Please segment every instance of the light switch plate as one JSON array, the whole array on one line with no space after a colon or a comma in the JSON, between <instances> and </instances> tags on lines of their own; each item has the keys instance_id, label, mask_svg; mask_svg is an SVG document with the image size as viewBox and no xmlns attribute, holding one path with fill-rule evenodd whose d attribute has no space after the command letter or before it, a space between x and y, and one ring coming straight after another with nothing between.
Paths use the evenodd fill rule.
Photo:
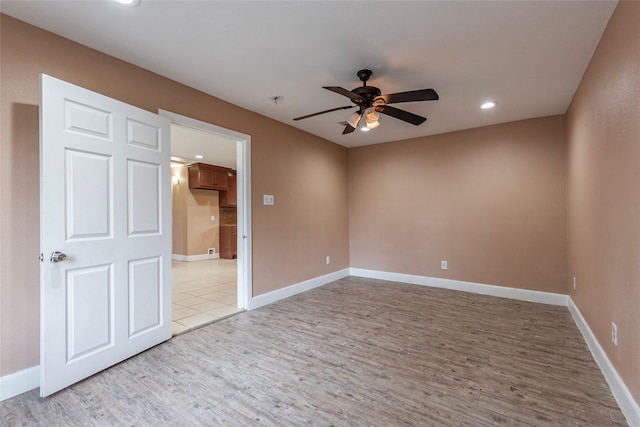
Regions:
<instances>
[{"instance_id":1,"label":"light switch plate","mask_svg":"<svg viewBox=\"0 0 640 427\"><path fill-rule=\"evenodd\" d=\"M273 205L275 204L274 195L265 195L267 194L263 195L263 205Z\"/></svg>"}]
</instances>

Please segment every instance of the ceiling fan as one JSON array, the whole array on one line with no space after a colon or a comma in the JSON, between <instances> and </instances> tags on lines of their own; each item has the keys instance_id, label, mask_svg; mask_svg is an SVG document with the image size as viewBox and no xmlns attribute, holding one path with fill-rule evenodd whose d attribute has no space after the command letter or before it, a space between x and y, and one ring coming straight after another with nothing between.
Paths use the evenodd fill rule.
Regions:
<instances>
[{"instance_id":1,"label":"ceiling fan","mask_svg":"<svg viewBox=\"0 0 640 427\"><path fill-rule=\"evenodd\" d=\"M366 84L372 74L372 70L364 69L357 72L358 78L363 82L363 86L354 89L350 91L338 86L324 86L323 88L347 97L358 107L358 111L352 114L346 124L343 134L347 134L353 132L364 115L367 128L372 129L378 126L378 112L418 126L424 122L426 118L388 105L390 104L406 102L438 100L439 96L434 89L426 89L402 92L382 95L380 89ZM355 105L348 105L298 117L292 120L296 121L339 110L353 108Z\"/></svg>"}]
</instances>

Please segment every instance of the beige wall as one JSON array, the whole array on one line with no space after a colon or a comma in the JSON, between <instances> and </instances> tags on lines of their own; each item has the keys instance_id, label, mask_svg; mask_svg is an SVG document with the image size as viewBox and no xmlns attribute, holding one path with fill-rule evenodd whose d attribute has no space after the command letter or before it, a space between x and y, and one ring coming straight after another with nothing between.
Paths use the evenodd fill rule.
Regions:
<instances>
[{"instance_id":1,"label":"beige wall","mask_svg":"<svg viewBox=\"0 0 640 427\"><path fill-rule=\"evenodd\" d=\"M171 167L172 181L175 176L179 179L179 184L172 184L172 254L187 255L188 251L188 231L187 204L186 200L188 188L188 170L186 166Z\"/></svg>"},{"instance_id":2,"label":"beige wall","mask_svg":"<svg viewBox=\"0 0 640 427\"><path fill-rule=\"evenodd\" d=\"M565 174L566 152L563 115L509 123L434 136L357 148L349 150L349 206L350 258L352 267L435 277L566 294L566 237ZM440 260L448 260L448 271L440 270Z\"/></svg>"},{"instance_id":3,"label":"beige wall","mask_svg":"<svg viewBox=\"0 0 640 427\"><path fill-rule=\"evenodd\" d=\"M187 191L187 211L188 217L187 232L188 246L187 255L200 255L208 253L208 248L215 248L219 254L219 192L213 190L193 189ZM210 218L213 214L215 221L211 222Z\"/></svg>"},{"instance_id":4,"label":"beige wall","mask_svg":"<svg viewBox=\"0 0 640 427\"><path fill-rule=\"evenodd\" d=\"M208 248L215 248L219 254L219 229L220 223L219 192L212 190L189 189L188 176L188 168L184 166L172 167L172 177L179 177L179 184L172 184L173 243L172 248L172 254L187 256L208 254ZM209 220L213 214L215 221Z\"/></svg>"},{"instance_id":5,"label":"beige wall","mask_svg":"<svg viewBox=\"0 0 640 427\"><path fill-rule=\"evenodd\" d=\"M619 2L613 14L573 100L567 116L568 150L569 276L576 276L576 291L568 284L570 294L617 371L621 375L636 401L640 403L640 47L640 2ZM613 345L611 339L611 322L618 325L618 347Z\"/></svg>"},{"instance_id":6,"label":"beige wall","mask_svg":"<svg viewBox=\"0 0 640 427\"><path fill-rule=\"evenodd\" d=\"M281 282L298 283L302 276L317 276L348 267L348 212L346 152L342 147L332 144L306 144L299 139L300 132L290 128L270 145L252 143L252 159L261 159L261 169L253 168L252 184L253 200L253 227L268 231L268 237L254 240L254 281L258 270L265 275L260 278L263 291L275 290L281 287ZM262 194L271 194L275 196L275 206L263 206ZM327 266L325 260L326 255L331 256L331 264ZM256 257L256 254L270 254L266 256Z\"/></svg>"},{"instance_id":7,"label":"beige wall","mask_svg":"<svg viewBox=\"0 0 640 427\"><path fill-rule=\"evenodd\" d=\"M347 152L345 148L251 112L6 16L1 14L0 146L0 377L39 364L39 243L38 128L39 74L45 73L153 112L163 109L250 135L252 144L253 294L257 295L348 267L347 170ZM262 194L275 194L276 206L262 206ZM324 255L332 255L332 265L325 265Z\"/></svg>"}]
</instances>

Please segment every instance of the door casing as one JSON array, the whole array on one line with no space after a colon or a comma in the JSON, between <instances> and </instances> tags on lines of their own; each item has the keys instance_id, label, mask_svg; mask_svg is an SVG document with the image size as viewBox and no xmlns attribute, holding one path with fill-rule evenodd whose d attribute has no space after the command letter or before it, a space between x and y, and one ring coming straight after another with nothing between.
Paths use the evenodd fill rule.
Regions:
<instances>
[{"instance_id":1,"label":"door casing","mask_svg":"<svg viewBox=\"0 0 640 427\"><path fill-rule=\"evenodd\" d=\"M238 251L237 306L241 309L250 309L252 295L251 244L251 163L251 136L192 118L175 113L160 109L158 114L169 119L171 123L215 134L236 141L237 186L238 240L237 245Z\"/></svg>"}]
</instances>

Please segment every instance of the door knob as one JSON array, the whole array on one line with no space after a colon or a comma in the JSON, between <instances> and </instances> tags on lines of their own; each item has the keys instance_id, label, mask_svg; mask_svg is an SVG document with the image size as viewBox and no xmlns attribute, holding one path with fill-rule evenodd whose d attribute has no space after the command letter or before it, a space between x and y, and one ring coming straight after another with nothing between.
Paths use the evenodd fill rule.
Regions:
<instances>
[{"instance_id":1,"label":"door knob","mask_svg":"<svg viewBox=\"0 0 640 427\"><path fill-rule=\"evenodd\" d=\"M61 262L65 260L67 257L68 256L64 253L57 251L56 251L51 254L50 261L53 263Z\"/></svg>"}]
</instances>

